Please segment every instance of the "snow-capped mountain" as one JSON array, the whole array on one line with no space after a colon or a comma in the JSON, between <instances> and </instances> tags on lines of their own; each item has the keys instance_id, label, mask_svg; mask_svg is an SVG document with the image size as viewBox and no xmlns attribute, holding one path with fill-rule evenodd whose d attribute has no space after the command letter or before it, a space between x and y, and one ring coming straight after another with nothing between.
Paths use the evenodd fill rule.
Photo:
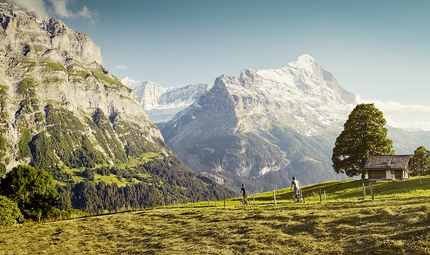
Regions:
<instances>
[{"instance_id":1,"label":"snow-capped mountain","mask_svg":"<svg viewBox=\"0 0 430 255\"><path fill-rule=\"evenodd\" d=\"M150 82L139 83L127 78L122 81L134 89L153 122L157 123L167 143L190 168L234 189L245 183L251 192L267 190L289 186L291 176L295 175L303 184L343 178L344 176L336 175L331 165L331 156L334 143L351 111L356 104L355 95L343 89L331 73L325 70L310 55L302 55L282 68L262 70L243 70L239 77L220 76L216 80L214 86L203 87L198 94L195 87L189 86L170 91ZM388 135L394 142L394 149L401 154L413 153L414 148L429 143L430 132L413 133L391 128Z\"/></svg>"},{"instance_id":2,"label":"snow-capped mountain","mask_svg":"<svg viewBox=\"0 0 430 255\"><path fill-rule=\"evenodd\" d=\"M159 126L172 119L174 115L188 107L202 95L208 91L213 85L203 84L190 85L183 87L178 87L164 88L153 82L149 81L139 82L141 81L136 81L128 77L124 77L121 82L131 88L138 97L142 106L148 114L151 121Z\"/></svg>"},{"instance_id":3,"label":"snow-capped mountain","mask_svg":"<svg viewBox=\"0 0 430 255\"><path fill-rule=\"evenodd\" d=\"M239 77L220 76L216 79L213 87L190 106L177 114L173 119L161 127L161 131L167 143L190 168L232 188L246 182L250 191L261 191L288 186L292 175L296 176L304 183L313 183L343 177L335 175L332 169L330 158L335 139L342 127L349 113L356 104L355 95L341 88L332 74L322 68L315 59L308 55L302 55L282 68L271 70L243 70Z\"/></svg>"}]
</instances>

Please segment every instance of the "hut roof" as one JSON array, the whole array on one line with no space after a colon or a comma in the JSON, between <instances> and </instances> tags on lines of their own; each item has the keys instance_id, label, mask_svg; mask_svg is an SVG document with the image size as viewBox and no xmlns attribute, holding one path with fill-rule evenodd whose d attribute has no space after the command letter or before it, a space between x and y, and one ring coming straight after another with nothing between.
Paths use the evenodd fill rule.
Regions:
<instances>
[{"instance_id":1,"label":"hut roof","mask_svg":"<svg viewBox=\"0 0 430 255\"><path fill-rule=\"evenodd\" d=\"M374 170L379 169L407 169L408 164L411 159L412 159L412 155L371 155L367 160L364 166L364 169L370 169Z\"/></svg>"}]
</instances>

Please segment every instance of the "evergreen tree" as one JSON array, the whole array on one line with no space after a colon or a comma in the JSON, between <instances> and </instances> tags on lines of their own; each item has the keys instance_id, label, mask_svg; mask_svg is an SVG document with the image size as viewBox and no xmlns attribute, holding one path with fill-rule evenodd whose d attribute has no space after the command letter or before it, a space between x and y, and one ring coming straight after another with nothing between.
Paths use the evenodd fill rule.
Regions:
<instances>
[{"instance_id":1,"label":"evergreen tree","mask_svg":"<svg viewBox=\"0 0 430 255\"><path fill-rule=\"evenodd\" d=\"M394 151L392 148L392 140L387 138L387 130L384 126L386 123L382 112L375 108L373 104L358 104L350 114L347 121L344 125L344 129L337 138L333 150L332 160L334 169L337 173L344 173L351 177L360 175L363 180L365 176L363 169L367 159L371 155L393 155Z\"/></svg>"}]
</instances>

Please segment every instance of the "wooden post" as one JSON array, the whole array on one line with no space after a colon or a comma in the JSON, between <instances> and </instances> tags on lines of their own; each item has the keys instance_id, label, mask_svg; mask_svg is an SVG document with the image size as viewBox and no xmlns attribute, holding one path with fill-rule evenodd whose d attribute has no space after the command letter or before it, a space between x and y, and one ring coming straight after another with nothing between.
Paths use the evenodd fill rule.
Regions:
<instances>
[{"instance_id":1,"label":"wooden post","mask_svg":"<svg viewBox=\"0 0 430 255\"><path fill-rule=\"evenodd\" d=\"M224 196L224 207L226 207L226 202L225 193Z\"/></svg>"},{"instance_id":2,"label":"wooden post","mask_svg":"<svg viewBox=\"0 0 430 255\"><path fill-rule=\"evenodd\" d=\"M372 201L374 201L374 197L373 186L372 182L370 182L369 185L371 196Z\"/></svg>"},{"instance_id":3,"label":"wooden post","mask_svg":"<svg viewBox=\"0 0 430 255\"><path fill-rule=\"evenodd\" d=\"M319 193L320 199L320 203L322 203L322 197L321 186L319 186Z\"/></svg>"},{"instance_id":4,"label":"wooden post","mask_svg":"<svg viewBox=\"0 0 430 255\"><path fill-rule=\"evenodd\" d=\"M362 183L363 195L363 199L365 199L366 194L365 185L366 184Z\"/></svg>"},{"instance_id":5,"label":"wooden post","mask_svg":"<svg viewBox=\"0 0 430 255\"><path fill-rule=\"evenodd\" d=\"M422 185L421 174L420 161L418 161L418 171L419 175L420 185Z\"/></svg>"},{"instance_id":6,"label":"wooden post","mask_svg":"<svg viewBox=\"0 0 430 255\"><path fill-rule=\"evenodd\" d=\"M324 189L324 203L326 200L326 191Z\"/></svg>"},{"instance_id":7,"label":"wooden post","mask_svg":"<svg viewBox=\"0 0 430 255\"><path fill-rule=\"evenodd\" d=\"M277 204L276 197L276 190L273 191L274 197L274 204L276 205Z\"/></svg>"}]
</instances>

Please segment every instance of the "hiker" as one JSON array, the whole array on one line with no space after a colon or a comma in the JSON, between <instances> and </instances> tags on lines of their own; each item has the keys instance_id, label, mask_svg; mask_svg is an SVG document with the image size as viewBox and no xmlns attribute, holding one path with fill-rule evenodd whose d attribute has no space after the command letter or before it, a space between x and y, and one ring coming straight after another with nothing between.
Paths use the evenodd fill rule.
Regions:
<instances>
[{"instance_id":1,"label":"hiker","mask_svg":"<svg viewBox=\"0 0 430 255\"><path fill-rule=\"evenodd\" d=\"M246 189L244 184L242 184L242 186L241 190L243 198L242 201L243 204L248 204Z\"/></svg>"},{"instance_id":2,"label":"hiker","mask_svg":"<svg viewBox=\"0 0 430 255\"><path fill-rule=\"evenodd\" d=\"M293 198L294 196L295 201L299 201L299 182L293 175L292 180L292 182L290 188L293 189L294 187L294 193Z\"/></svg>"}]
</instances>

